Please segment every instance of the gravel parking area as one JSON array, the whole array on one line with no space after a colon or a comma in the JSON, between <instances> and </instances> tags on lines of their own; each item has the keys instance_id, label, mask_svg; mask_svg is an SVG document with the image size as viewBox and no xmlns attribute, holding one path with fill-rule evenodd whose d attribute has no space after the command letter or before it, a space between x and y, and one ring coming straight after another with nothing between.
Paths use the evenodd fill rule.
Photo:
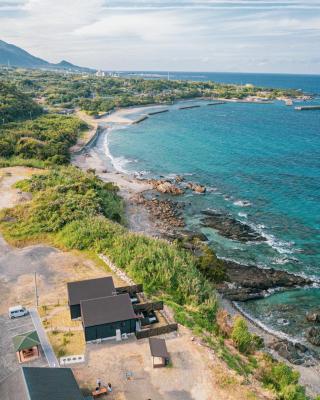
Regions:
<instances>
[{"instance_id":1,"label":"gravel parking area","mask_svg":"<svg viewBox=\"0 0 320 400\"><path fill-rule=\"evenodd\" d=\"M9 319L8 315L4 314L0 316L0 333L1 331L0 340L0 382L12 373L18 369L20 365L17 359L16 354L13 347L12 338L17 335L34 330L34 327L30 315L15 319ZM23 366L32 366L34 367L39 366L43 367L48 365L41 348L40 351L41 355L40 358L29 363L24 363Z\"/></svg>"}]
</instances>

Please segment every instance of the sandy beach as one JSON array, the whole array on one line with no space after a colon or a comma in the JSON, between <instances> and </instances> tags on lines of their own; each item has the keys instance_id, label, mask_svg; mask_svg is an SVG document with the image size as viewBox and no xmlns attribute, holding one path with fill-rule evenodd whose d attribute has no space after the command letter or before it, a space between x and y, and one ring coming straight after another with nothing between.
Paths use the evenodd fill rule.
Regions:
<instances>
[{"instance_id":1,"label":"sandy beach","mask_svg":"<svg viewBox=\"0 0 320 400\"><path fill-rule=\"evenodd\" d=\"M80 168L85 170L90 169L95 169L97 174L104 182L112 182L119 187L121 196L125 202L127 217L128 227L132 230L136 232L144 233L150 236L156 237L160 234L152 222L148 213L144 208L136 204L133 199L136 195L152 189L152 186L146 182L139 180L134 177L116 170L100 147L103 146L104 136L108 134L108 130L113 126L117 126L130 125L134 123L135 119L129 117L140 112L142 115L144 111L153 107L133 107L135 108L120 109L110 114L97 119L86 116L86 122L91 125L95 125L96 130L100 125L101 132L95 146L81 146L82 152L79 147L77 153L72 155L72 163Z\"/></svg>"}]
</instances>

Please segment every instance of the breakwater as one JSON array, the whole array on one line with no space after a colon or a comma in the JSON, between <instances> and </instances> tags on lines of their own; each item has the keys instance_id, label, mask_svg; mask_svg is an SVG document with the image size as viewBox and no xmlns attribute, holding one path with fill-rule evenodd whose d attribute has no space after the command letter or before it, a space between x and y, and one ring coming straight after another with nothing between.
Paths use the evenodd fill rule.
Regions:
<instances>
[{"instance_id":1,"label":"breakwater","mask_svg":"<svg viewBox=\"0 0 320 400\"><path fill-rule=\"evenodd\" d=\"M296 105L295 110L299 111L316 110L320 110L320 105L311 105L307 106L297 106Z\"/></svg>"},{"instance_id":2,"label":"breakwater","mask_svg":"<svg viewBox=\"0 0 320 400\"><path fill-rule=\"evenodd\" d=\"M190 105L192 106L187 106L179 107L180 110L189 109L198 108L201 106L199 105Z\"/></svg>"},{"instance_id":3,"label":"breakwater","mask_svg":"<svg viewBox=\"0 0 320 400\"><path fill-rule=\"evenodd\" d=\"M163 110L156 111L152 112L149 112L148 115L150 116L163 113L169 112L169 109L165 109Z\"/></svg>"}]
</instances>

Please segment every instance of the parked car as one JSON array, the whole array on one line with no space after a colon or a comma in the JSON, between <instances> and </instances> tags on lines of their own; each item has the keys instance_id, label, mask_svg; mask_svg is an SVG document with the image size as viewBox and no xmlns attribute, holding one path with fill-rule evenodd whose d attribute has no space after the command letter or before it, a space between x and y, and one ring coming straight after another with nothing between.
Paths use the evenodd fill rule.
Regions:
<instances>
[{"instance_id":1,"label":"parked car","mask_svg":"<svg viewBox=\"0 0 320 400\"><path fill-rule=\"evenodd\" d=\"M26 315L28 315L28 310L24 307L20 305L16 305L18 306L10 307L9 309L9 313L8 311L9 317L9 318L14 319L12 318L17 318L22 317Z\"/></svg>"}]
</instances>

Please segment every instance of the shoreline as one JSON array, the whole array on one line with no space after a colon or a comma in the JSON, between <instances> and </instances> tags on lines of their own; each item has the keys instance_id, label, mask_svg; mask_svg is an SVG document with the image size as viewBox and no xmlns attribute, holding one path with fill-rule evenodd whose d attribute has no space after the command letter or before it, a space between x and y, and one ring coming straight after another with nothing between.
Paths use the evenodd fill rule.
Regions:
<instances>
[{"instance_id":1,"label":"shoreline","mask_svg":"<svg viewBox=\"0 0 320 400\"><path fill-rule=\"evenodd\" d=\"M129 118L132 114L142 115L146 109L158 108L164 105L153 105L145 107L131 107L127 109L120 109L108 115L97 120L101 130L98 138L92 146L84 146L80 154L72 156L72 163L83 169L93 168L101 179L107 182L113 182L120 187L120 194L124 200L126 211L128 218L128 228L132 231L154 237L163 237L163 233L158 228L152 217L144 204L137 203L134 198L146 192L153 190L153 186L148 182L136 178L128 173L117 171L115 165L112 165L112 160L107 160L107 156L104 151L104 145L101 149L98 145L105 144L104 140L113 127L124 127L134 124L134 120ZM268 328L263 326L252 318L233 301L223 297L219 293L219 302L231 315L240 314L245 318L251 331L263 337L267 348L277 359L288 362L285 358L281 357L277 352L271 350L269 345L276 340L287 340L295 344L295 339L282 332L271 332ZM317 375L320 373L319 366L313 367L293 365L301 374L301 381L314 393L320 391L320 387L315 384L315 377L310 380L309 376L312 370ZM107 173L103 171L107 168Z\"/></svg>"}]
</instances>

